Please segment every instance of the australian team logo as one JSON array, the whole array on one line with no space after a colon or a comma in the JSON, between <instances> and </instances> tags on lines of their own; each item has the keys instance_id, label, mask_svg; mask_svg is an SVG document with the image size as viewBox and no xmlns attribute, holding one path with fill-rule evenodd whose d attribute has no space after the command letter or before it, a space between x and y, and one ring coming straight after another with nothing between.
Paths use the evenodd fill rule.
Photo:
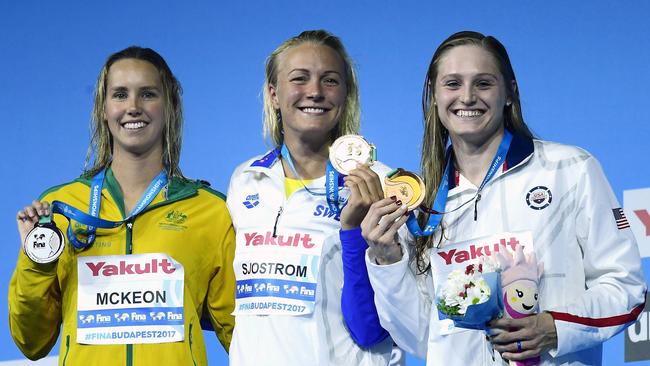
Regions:
<instances>
[{"instance_id":1,"label":"australian team logo","mask_svg":"<svg viewBox=\"0 0 650 366\"><path fill-rule=\"evenodd\" d=\"M165 216L164 221L159 222L159 227L164 230L183 231L187 229L187 226L183 225L188 219L187 214L177 210L170 210Z\"/></svg>"},{"instance_id":2,"label":"australian team logo","mask_svg":"<svg viewBox=\"0 0 650 366\"><path fill-rule=\"evenodd\" d=\"M179 224L183 224L187 219L187 215L179 211L173 210L169 212L168 212L165 218L169 223Z\"/></svg>"},{"instance_id":3,"label":"australian team logo","mask_svg":"<svg viewBox=\"0 0 650 366\"><path fill-rule=\"evenodd\" d=\"M537 186L528 191L526 198L526 202L529 207L535 210L540 210L545 208L549 206L552 201L552 194L549 188L542 186Z\"/></svg>"}]
</instances>

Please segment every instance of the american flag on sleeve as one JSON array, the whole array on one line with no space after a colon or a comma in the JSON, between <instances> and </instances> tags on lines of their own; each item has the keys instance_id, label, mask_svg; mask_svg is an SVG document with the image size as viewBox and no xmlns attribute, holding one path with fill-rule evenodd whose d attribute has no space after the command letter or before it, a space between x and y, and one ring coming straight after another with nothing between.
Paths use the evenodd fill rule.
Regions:
<instances>
[{"instance_id":1,"label":"american flag on sleeve","mask_svg":"<svg viewBox=\"0 0 650 366\"><path fill-rule=\"evenodd\" d=\"M628 221L622 208L616 208L612 209L613 213L617 226L619 230L625 229L630 227L630 225Z\"/></svg>"}]
</instances>

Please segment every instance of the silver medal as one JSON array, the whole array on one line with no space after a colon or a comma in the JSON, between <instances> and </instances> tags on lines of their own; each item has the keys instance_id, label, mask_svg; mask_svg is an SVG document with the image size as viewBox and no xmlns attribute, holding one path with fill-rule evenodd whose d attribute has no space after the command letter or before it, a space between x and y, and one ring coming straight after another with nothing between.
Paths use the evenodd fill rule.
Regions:
<instances>
[{"instance_id":1,"label":"silver medal","mask_svg":"<svg viewBox=\"0 0 650 366\"><path fill-rule=\"evenodd\" d=\"M64 248L64 242L63 235L59 229L52 223L46 224L41 224L39 223L29 232L23 243L23 249L26 255L34 262L43 264L56 261L62 253Z\"/></svg>"},{"instance_id":2,"label":"silver medal","mask_svg":"<svg viewBox=\"0 0 650 366\"><path fill-rule=\"evenodd\" d=\"M357 164L366 164L371 165L376 159L376 153L375 146L366 141L362 136L356 135L345 135L336 139L330 147L329 154L330 161L335 169L342 174L347 175L353 170L357 168Z\"/></svg>"}]
</instances>

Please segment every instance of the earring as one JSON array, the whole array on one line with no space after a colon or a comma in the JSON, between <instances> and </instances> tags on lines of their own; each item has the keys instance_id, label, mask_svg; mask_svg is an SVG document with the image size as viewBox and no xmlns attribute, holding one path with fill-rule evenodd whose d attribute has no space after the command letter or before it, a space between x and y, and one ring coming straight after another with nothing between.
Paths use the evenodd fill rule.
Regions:
<instances>
[{"instance_id":1,"label":"earring","mask_svg":"<svg viewBox=\"0 0 650 366\"><path fill-rule=\"evenodd\" d=\"M509 107L512 103L511 99L510 101L509 99L506 103L506 107L507 105Z\"/></svg>"}]
</instances>

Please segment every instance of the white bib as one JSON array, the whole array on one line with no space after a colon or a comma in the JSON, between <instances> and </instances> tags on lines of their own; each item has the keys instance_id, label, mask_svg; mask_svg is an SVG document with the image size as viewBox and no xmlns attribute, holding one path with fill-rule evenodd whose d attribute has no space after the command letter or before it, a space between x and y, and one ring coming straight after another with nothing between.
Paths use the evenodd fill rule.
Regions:
<instances>
[{"instance_id":1,"label":"white bib","mask_svg":"<svg viewBox=\"0 0 650 366\"><path fill-rule=\"evenodd\" d=\"M117 344L162 343L184 341L184 313L183 308L184 270L181 264L162 253L84 257L78 257L77 342L83 344Z\"/></svg>"},{"instance_id":2,"label":"white bib","mask_svg":"<svg viewBox=\"0 0 650 366\"><path fill-rule=\"evenodd\" d=\"M233 315L298 315L311 314L314 310L321 255L324 237L321 233L302 229L286 229L274 238L271 231L257 231L250 229L237 232L237 246L234 263L236 278L236 304Z\"/></svg>"}]
</instances>

